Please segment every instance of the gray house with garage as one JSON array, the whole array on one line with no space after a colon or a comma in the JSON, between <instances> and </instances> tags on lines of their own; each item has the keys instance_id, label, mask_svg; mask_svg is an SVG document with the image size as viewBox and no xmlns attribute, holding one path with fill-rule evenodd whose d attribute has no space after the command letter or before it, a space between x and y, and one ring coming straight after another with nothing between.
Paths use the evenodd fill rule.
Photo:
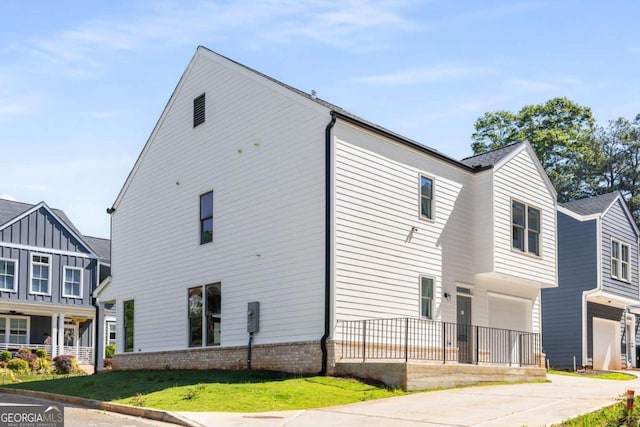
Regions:
<instances>
[{"instance_id":1,"label":"gray house with garage","mask_svg":"<svg viewBox=\"0 0 640 427\"><path fill-rule=\"evenodd\" d=\"M639 231L622 195L618 191L594 197L578 200L558 205L557 223L558 235L558 288L542 289L543 321L543 348L550 365L558 368L589 367L606 370L635 367L636 318L631 307L640 305L638 261L638 247Z\"/></svg>"}]
</instances>

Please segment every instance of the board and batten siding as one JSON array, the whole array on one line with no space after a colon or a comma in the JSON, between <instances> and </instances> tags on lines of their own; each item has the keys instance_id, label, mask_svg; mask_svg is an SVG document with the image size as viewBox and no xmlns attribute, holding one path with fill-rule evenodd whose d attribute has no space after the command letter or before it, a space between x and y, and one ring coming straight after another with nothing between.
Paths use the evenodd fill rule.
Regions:
<instances>
[{"instance_id":1,"label":"board and batten siding","mask_svg":"<svg viewBox=\"0 0 640 427\"><path fill-rule=\"evenodd\" d=\"M434 319L455 321L455 298L449 304L440 304L443 292L455 293L456 280L471 281L473 267L469 261L473 248L471 212L473 206L472 175L468 172L389 140L338 121L334 127L335 165L335 255L334 288L335 316L337 320L347 320L369 318L419 317L419 283L421 275L434 278ZM434 180L434 221L419 218L419 178L422 173Z\"/></svg>"},{"instance_id":2,"label":"board and batten siding","mask_svg":"<svg viewBox=\"0 0 640 427\"><path fill-rule=\"evenodd\" d=\"M324 166L324 132L330 118L328 110L222 57L199 49L177 88L133 171L112 215L112 283L101 299L117 298L117 323L122 326L122 303L133 298L135 309L135 350L147 351L182 349L188 346L187 291L192 287L221 282L222 303L221 346L247 345L247 302L260 301L260 331L255 334L254 344L320 339L324 330L324 211L325 207ZM213 243L199 245L199 195L214 190ZM206 92L206 117L204 123L193 129L193 99ZM118 352L124 351L119 338Z\"/></svg>"},{"instance_id":3,"label":"board and batten siding","mask_svg":"<svg viewBox=\"0 0 640 427\"><path fill-rule=\"evenodd\" d=\"M523 279L536 281L551 286L555 286L557 281L556 272L556 205L552 194L546 185L544 178L536 165L537 160L533 158L528 150L522 150L513 158L494 171L494 271L499 274L504 274ZM511 200L516 200L541 210L541 228L540 257L521 253L512 249L512 233Z\"/></svg>"},{"instance_id":4,"label":"board and batten siding","mask_svg":"<svg viewBox=\"0 0 640 427\"><path fill-rule=\"evenodd\" d=\"M622 296L636 300L640 297L638 283L639 283L638 260L638 237L634 227L625 212L625 207L622 206L623 200L619 197L602 218L602 289ZM613 278L611 274L611 244L613 238L623 243L629 245L630 253L630 280L629 282Z\"/></svg>"},{"instance_id":5,"label":"board and batten siding","mask_svg":"<svg viewBox=\"0 0 640 427\"><path fill-rule=\"evenodd\" d=\"M580 221L560 211L557 215L558 235L558 288L542 289L542 311L543 315L542 328L543 347L551 366L562 368L573 367L573 356L579 365L587 365L582 359L583 339L583 292L597 288L598 263L597 245L598 233L597 220Z\"/></svg>"}]
</instances>

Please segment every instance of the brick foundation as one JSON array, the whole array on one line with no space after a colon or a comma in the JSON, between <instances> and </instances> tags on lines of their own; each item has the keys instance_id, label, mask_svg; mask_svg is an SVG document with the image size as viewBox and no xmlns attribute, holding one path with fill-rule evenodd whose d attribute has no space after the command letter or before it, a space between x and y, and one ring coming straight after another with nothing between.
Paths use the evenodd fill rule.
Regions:
<instances>
[{"instance_id":1,"label":"brick foundation","mask_svg":"<svg viewBox=\"0 0 640 427\"><path fill-rule=\"evenodd\" d=\"M120 353L113 356L113 370L132 370L149 369L153 370L168 369L213 369L236 370L247 369L247 346L239 346L235 347L219 347L197 348L169 351L129 353ZM259 370L268 370L306 374L315 374L321 370L322 354L319 341L252 345L252 369Z\"/></svg>"}]
</instances>

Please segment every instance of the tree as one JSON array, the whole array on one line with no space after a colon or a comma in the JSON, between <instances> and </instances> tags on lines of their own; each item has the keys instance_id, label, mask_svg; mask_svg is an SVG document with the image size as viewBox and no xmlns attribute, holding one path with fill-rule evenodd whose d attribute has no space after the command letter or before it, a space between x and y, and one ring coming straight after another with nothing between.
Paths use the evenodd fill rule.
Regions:
<instances>
[{"instance_id":1,"label":"tree","mask_svg":"<svg viewBox=\"0 0 640 427\"><path fill-rule=\"evenodd\" d=\"M475 122L472 147L474 153L478 154L524 140L529 141L557 191L559 200L564 201L570 200L584 193L585 189L579 183L578 178L585 165L592 165L595 161L593 132L595 127L595 122L590 108L578 105L566 98L554 98L543 104L525 106L516 114L507 111L487 112Z\"/></svg>"}]
</instances>

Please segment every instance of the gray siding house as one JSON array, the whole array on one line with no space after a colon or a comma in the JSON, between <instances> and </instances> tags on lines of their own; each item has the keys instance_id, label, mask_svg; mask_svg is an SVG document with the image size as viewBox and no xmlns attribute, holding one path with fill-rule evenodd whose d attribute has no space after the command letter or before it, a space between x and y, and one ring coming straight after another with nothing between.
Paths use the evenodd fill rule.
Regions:
<instances>
[{"instance_id":1,"label":"gray siding house","mask_svg":"<svg viewBox=\"0 0 640 427\"><path fill-rule=\"evenodd\" d=\"M558 368L591 367L595 369L616 369L635 366L636 318L630 308L639 304L638 247L639 232L620 192L615 192L591 198L577 200L558 206L558 288L542 290L543 318L543 348L550 365Z\"/></svg>"},{"instance_id":2,"label":"gray siding house","mask_svg":"<svg viewBox=\"0 0 640 427\"><path fill-rule=\"evenodd\" d=\"M60 354L74 355L81 364L93 365L96 339L95 322L96 309L93 303L92 293L101 281L108 277L110 268L110 240L82 235L62 211L50 208L43 202L35 205L0 199L0 350L16 351L20 348L46 349L52 358ZM50 343L45 343L44 334L50 334Z\"/></svg>"}]
</instances>

